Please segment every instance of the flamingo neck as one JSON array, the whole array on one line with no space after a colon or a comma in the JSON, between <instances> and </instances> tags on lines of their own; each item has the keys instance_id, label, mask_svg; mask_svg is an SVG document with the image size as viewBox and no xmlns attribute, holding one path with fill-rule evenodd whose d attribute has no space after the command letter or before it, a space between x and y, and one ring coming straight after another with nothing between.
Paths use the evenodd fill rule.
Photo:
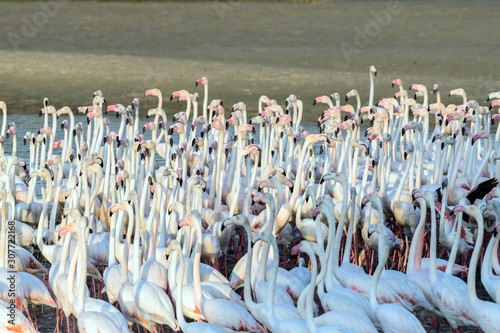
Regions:
<instances>
[{"instance_id":1,"label":"flamingo neck","mask_svg":"<svg viewBox=\"0 0 500 333\"><path fill-rule=\"evenodd\" d=\"M77 222L78 232L78 244L79 248L78 267L78 278L79 276L78 286L77 307L76 311L77 317L84 309L85 290L86 280L87 254L86 244L85 237L85 230L86 226L83 219Z\"/></svg>"},{"instance_id":2,"label":"flamingo neck","mask_svg":"<svg viewBox=\"0 0 500 333\"><path fill-rule=\"evenodd\" d=\"M313 311L314 293L317 277L317 262L316 257L310 246L306 246L305 252L309 255L312 267L311 280L307 290L307 298L305 312L306 321L310 332L314 332L316 330L316 326L313 320Z\"/></svg>"},{"instance_id":3,"label":"flamingo neck","mask_svg":"<svg viewBox=\"0 0 500 333\"><path fill-rule=\"evenodd\" d=\"M411 271L415 271L417 268L420 269L421 257L421 250L419 246L421 243L423 236L423 232L425 227L426 213L425 215L426 209L426 202L423 198L419 198L418 203L419 201L421 213L419 222L415 230L414 234L417 238L413 238L410 248L408 261L407 268L407 273Z\"/></svg>"},{"instance_id":4,"label":"flamingo neck","mask_svg":"<svg viewBox=\"0 0 500 333\"><path fill-rule=\"evenodd\" d=\"M245 303L249 309L253 312L257 311L256 305L252 298L251 293L251 284L250 286L253 254L252 236L252 232L249 223L245 223L244 228L247 235L248 243L248 249L246 261L246 266L244 282L244 299Z\"/></svg>"},{"instance_id":5,"label":"flamingo neck","mask_svg":"<svg viewBox=\"0 0 500 333\"><path fill-rule=\"evenodd\" d=\"M481 251L484 234L484 223L483 218L481 214L474 214L474 218L476 219L478 226L478 233L476 241L470 262L467 280L468 297L474 309L478 300L475 286L476 278L476 273L478 260L479 256L479 252ZM456 234L460 234L460 230L458 230Z\"/></svg>"},{"instance_id":6,"label":"flamingo neck","mask_svg":"<svg viewBox=\"0 0 500 333\"><path fill-rule=\"evenodd\" d=\"M428 206L429 206L431 214L431 229L430 252L430 256L429 277L432 286L437 280L436 256L436 250L437 246L436 244L437 240L436 229L436 215L435 210L432 206L433 203L426 200Z\"/></svg>"},{"instance_id":7,"label":"flamingo neck","mask_svg":"<svg viewBox=\"0 0 500 333\"><path fill-rule=\"evenodd\" d=\"M275 240L270 245L273 249L274 260L273 261L273 269L271 273L271 276L268 287L269 297L266 298L265 303L266 308L268 313L267 318L271 327L277 327L278 323L275 317L274 310L274 303L273 305L274 299L275 289L277 276L279 263L279 254L277 245ZM267 254L265 259L267 262ZM263 256L260 260L264 260ZM265 243L268 244L270 243Z\"/></svg>"},{"instance_id":8,"label":"flamingo neck","mask_svg":"<svg viewBox=\"0 0 500 333\"><path fill-rule=\"evenodd\" d=\"M371 286L369 294L369 301L373 311L378 306L378 302L376 296L376 292L378 287L378 283L382 273L385 267L385 264L387 260L389 252L388 246L385 241L384 237L380 237L378 244L378 249L379 261L376 269L373 275L371 282Z\"/></svg>"}]
</instances>

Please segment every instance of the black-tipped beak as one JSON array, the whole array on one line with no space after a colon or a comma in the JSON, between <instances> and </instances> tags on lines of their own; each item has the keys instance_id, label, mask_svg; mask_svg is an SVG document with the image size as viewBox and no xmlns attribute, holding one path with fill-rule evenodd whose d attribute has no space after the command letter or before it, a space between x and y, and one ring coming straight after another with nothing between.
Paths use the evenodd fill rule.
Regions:
<instances>
[{"instance_id":1,"label":"black-tipped beak","mask_svg":"<svg viewBox=\"0 0 500 333\"><path fill-rule=\"evenodd\" d=\"M195 82L195 87L199 86L198 85L198 81Z\"/></svg>"},{"instance_id":2,"label":"black-tipped beak","mask_svg":"<svg viewBox=\"0 0 500 333\"><path fill-rule=\"evenodd\" d=\"M392 88L394 88L394 83L390 84L392 85Z\"/></svg>"},{"instance_id":3,"label":"black-tipped beak","mask_svg":"<svg viewBox=\"0 0 500 333\"><path fill-rule=\"evenodd\" d=\"M441 150L443 150L445 146L444 142L442 142L441 145Z\"/></svg>"},{"instance_id":4,"label":"black-tipped beak","mask_svg":"<svg viewBox=\"0 0 500 333\"><path fill-rule=\"evenodd\" d=\"M316 100L314 100L312 104L314 107L316 104Z\"/></svg>"},{"instance_id":5,"label":"black-tipped beak","mask_svg":"<svg viewBox=\"0 0 500 333\"><path fill-rule=\"evenodd\" d=\"M174 100L173 99L173 95L170 96L170 101Z\"/></svg>"},{"instance_id":6,"label":"black-tipped beak","mask_svg":"<svg viewBox=\"0 0 500 333\"><path fill-rule=\"evenodd\" d=\"M404 152L404 160L407 160L408 154L407 152Z\"/></svg>"},{"instance_id":7,"label":"black-tipped beak","mask_svg":"<svg viewBox=\"0 0 500 333\"><path fill-rule=\"evenodd\" d=\"M345 99L346 103L349 99L349 98L346 94Z\"/></svg>"},{"instance_id":8,"label":"black-tipped beak","mask_svg":"<svg viewBox=\"0 0 500 333\"><path fill-rule=\"evenodd\" d=\"M41 110L39 113L39 117L42 117L43 114Z\"/></svg>"}]
</instances>

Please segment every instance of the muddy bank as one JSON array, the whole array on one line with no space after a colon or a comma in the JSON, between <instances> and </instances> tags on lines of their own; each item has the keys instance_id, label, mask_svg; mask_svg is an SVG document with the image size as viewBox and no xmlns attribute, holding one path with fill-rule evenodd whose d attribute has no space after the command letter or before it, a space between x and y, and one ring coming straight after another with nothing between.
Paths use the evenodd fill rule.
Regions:
<instances>
[{"instance_id":1,"label":"muddy bank","mask_svg":"<svg viewBox=\"0 0 500 333\"><path fill-rule=\"evenodd\" d=\"M210 98L222 98L227 106L244 100L254 112L259 95L264 94L283 103L288 94L294 93L306 103L306 120L313 120L321 110L310 105L315 96L337 92L342 95L354 87L360 91L363 104L367 103L369 86L368 67L373 64L378 68L375 90L375 99L394 95L390 82L396 78L402 78L405 88L412 83L422 83L429 87L438 82L445 96L450 89L463 87L471 98L484 102L488 91L500 90L500 81L493 73L497 66L500 53L498 37L492 24L500 13L500 2L380 2L376 1L332 2L309 4L247 2L152 3L64 2L53 1L41 4L36 2L3 2L0 6L0 58L0 99L8 103L10 112L36 113L47 95L55 106L67 105L74 107L89 103L93 90L102 90L110 103L129 103L133 97L143 96L145 88L159 87L167 95L178 89L203 92L193 84L198 77L207 76L210 82ZM142 98L143 110L154 106L154 98ZM170 113L185 106L167 103L164 108ZM460 97L446 98L445 102L461 103Z\"/></svg>"}]
</instances>

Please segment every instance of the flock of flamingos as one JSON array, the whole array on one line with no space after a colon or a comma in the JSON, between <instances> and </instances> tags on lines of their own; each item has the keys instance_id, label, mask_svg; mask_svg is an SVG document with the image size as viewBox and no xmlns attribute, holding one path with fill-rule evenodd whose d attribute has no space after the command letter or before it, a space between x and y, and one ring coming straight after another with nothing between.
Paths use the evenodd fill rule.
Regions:
<instances>
[{"instance_id":1,"label":"flock of flamingos","mask_svg":"<svg viewBox=\"0 0 500 333\"><path fill-rule=\"evenodd\" d=\"M450 91L458 104L442 105L438 86L434 84L435 103L431 103L426 86L414 83L405 91L399 78L392 82L396 95L373 103L375 67L370 68L370 96L366 107L355 89L348 92L344 100L357 99L357 106L342 105L339 93L318 97L306 108L319 114L317 133L308 133L301 125L304 103L291 94L283 105L263 95L258 102L258 114L251 117L242 101L226 111L221 99L208 100L208 79L198 79L195 86L204 86L202 112L198 113L198 95L182 90L173 92L169 98L187 102L186 110L167 120L160 89L146 90L146 98L158 97L158 107L146 112L152 121L139 128L139 99L128 105L107 105L101 90L93 94L93 105L77 108L88 120L75 124L74 112L66 106L56 110L46 98L40 114L46 124L36 133L25 133L24 144L30 147L29 162L17 157L16 124L7 122L7 104L0 102L3 113L0 149L1 244L0 249L0 332L36 332L40 305L56 308L58 332L78 326L79 332L162 332L169 329L185 332L424 332L428 329L460 331L474 327L483 332L500 332L500 265L499 261L500 175L500 125L495 132L491 128L500 117L493 109L500 104L500 92L489 94L487 107L467 98L463 88ZM121 122L117 133L110 130L110 121ZM236 261L228 277L227 256ZM13 140L12 152L4 151L6 140ZM484 292L479 299L477 285Z\"/></svg>"}]
</instances>

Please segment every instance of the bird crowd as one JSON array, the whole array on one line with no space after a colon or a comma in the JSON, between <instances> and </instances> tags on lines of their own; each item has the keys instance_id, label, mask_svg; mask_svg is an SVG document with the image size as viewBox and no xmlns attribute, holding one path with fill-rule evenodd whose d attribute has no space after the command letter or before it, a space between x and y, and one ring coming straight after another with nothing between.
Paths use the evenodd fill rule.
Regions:
<instances>
[{"instance_id":1,"label":"bird crowd","mask_svg":"<svg viewBox=\"0 0 500 333\"><path fill-rule=\"evenodd\" d=\"M0 101L3 117L0 140L0 332L36 332L43 305L57 309L56 332L78 328L79 332L243 332L425 332L432 329L456 332L471 328L484 332L500 332L500 264L499 260L500 200L500 126L492 130L500 115L493 110L500 104L500 92L489 94L487 107L467 98L463 88L449 91L458 104L443 105L437 83L430 99L426 85L413 84L405 91L399 78L392 82L396 95L374 102L376 68L370 68L370 96L365 107L356 89L346 93L345 101L356 98L357 106L341 105L340 93L317 97L305 109L320 114L317 133L309 133L301 126L304 104L293 94L282 105L266 96L259 97L257 114L252 117L243 101L233 105L229 113L220 99L209 100L207 77L196 80L197 89L203 88L203 100L185 90L172 92L170 100L186 101L186 109L168 120L160 89L146 90L144 99L158 98L158 106L146 112L150 121L140 128L139 98L128 105L108 105L101 91L94 92L92 105L77 108L87 121L76 123L71 107L54 108L46 98L39 116L44 116L44 128L24 134L24 144L29 147L29 158L21 159L17 150L16 124L7 120L7 105ZM119 122L118 132L110 130L113 121ZM12 151L5 150L7 141L12 140Z\"/></svg>"}]
</instances>

